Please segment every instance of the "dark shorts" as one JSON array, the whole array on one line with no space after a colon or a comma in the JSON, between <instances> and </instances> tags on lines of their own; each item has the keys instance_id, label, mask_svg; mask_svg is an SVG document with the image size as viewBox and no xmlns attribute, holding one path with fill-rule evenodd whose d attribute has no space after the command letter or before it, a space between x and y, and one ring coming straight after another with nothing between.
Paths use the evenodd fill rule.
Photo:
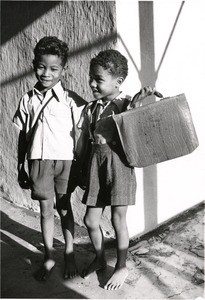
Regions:
<instances>
[{"instance_id":1,"label":"dark shorts","mask_svg":"<svg viewBox=\"0 0 205 300\"><path fill-rule=\"evenodd\" d=\"M126 166L119 157L120 156L106 144L100 145L93 144L92 154L88 176L87 185L83 198L83 203L89 206L95 206L102 207L110 205L110 206L127 205L135 205L136 187L136 181L135 172L134 168Z\"/></svg>"},{"instance_id":2,"label":"dark shorts","mask_svg":"<svg viewBox=\"0 0 205 300\"><path fill-rule=\"evenodd\" d=\"M37 200L43 200L50 199L54 197L55 193L60 194L65 194L70 193L74 190L73 186L72 177L73 169L71 160L29 160L28 162L30 179L31 183L31 195L32 199Z\"/></svg>"}]
</instances>

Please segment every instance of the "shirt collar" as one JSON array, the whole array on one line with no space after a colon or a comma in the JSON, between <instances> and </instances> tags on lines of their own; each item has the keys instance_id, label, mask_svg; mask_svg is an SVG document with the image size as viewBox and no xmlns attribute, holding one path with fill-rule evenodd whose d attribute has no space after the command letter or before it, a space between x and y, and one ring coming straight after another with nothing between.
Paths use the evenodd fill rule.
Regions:
<instances>
[{"instance_id":1,"label":"shirt collar","mask_svg":"<svg viewBox=\"0 0 205 300\"><path fill-rule=\"evenodd\" d=\"M55 98L59 101L62 99L63 99L64 89L60 80L57 84L47 91L47 92L51 92ZM38 90L37 86L38 88L38 84L37 82L33 89L33 95L38 94L36 95L42 96L42 93Z\"/></svg>"},{"instance_id":2,"label":"shirt collar","mask_svg":"<svg viewBox=\"0 0 205 300\"><path fill-rule=\"evenodd\" d=\"M113 100L109 102L112 103L110 102L114 103L117 107L119 111L121 111L123 106L124 102L123 100L128 97L130 97L126 95L122 92L120 92L120 94ZM100 99L99 101L98 99L98 104L105 106L103 105L105 105L103 101Z\"/></svg>"}]
</instances>

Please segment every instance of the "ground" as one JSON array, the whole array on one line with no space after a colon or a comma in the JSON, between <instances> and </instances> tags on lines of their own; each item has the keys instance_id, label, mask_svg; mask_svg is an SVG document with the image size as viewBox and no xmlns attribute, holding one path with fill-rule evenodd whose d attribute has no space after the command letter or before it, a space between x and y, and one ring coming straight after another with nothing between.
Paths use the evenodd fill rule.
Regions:
<instances>
[{"instance_id":1,"label":"ground","mask_svg":"<svg viewBox=\"0 0 205 300\"><path fill-rule=\"evenodd\" d=\"M56 217L55 236L54 244L55 248L56 266L47 282L39 283L33 278L33 274L39 266L43 257L43 248L38 213L19 207L1 198L1 298L25 298L68 299L195 299L199 300L204 298L204 248L203 244L204 232L204 208L202 203L165 224L156 230L138 239L131 239L128 257L129 276L121 289L117 291L108 291L102 288L112 273L116 258L113 240L106 240L106 252L108 263L107 269L93 274L86 280L79 276L71 280L64 280L62 276L63 272L63 237L61 232L59 219ZM76 225L75 249L76 259L80 272L93 259L94 253L85 228Z\"/></svg>"}]
</instances>

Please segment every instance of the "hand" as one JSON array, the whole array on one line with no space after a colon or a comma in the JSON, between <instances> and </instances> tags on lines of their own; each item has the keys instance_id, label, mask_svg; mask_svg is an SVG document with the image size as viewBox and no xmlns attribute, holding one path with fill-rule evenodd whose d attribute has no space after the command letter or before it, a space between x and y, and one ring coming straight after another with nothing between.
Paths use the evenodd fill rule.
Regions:
<instances>
[{"instance_id":1,"label":"hand","mask_svg":"<svg viewBox=\"0 0 205 300\"><path fill-rule=\"evenodd\" d=\"M156 89L149 86L143 88L133 97L131 105L134 106L138 103L139 106L144 98L145 99L147 96L154 95L161 98L164 96L162 94L156 91Z\"/></svg>"},{"instance_id":2,"label":"hand","mask_svg":"<svg viewBox=\"0 0 205 300\"><path fill-rule=\"evenodd\" d=\"M24 168L23 166L19 171L18 174L18 182L21 188L24 189L29 189L30 187L30 182L29 177Z\"/></svg>"}]
</instances>

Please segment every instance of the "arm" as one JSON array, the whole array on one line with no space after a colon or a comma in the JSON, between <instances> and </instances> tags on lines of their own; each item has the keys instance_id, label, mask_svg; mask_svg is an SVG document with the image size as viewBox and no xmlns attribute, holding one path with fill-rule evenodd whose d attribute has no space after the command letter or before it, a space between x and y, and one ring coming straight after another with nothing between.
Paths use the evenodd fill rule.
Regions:
<instances>
[{"instance_id":1,"label":"arm","mask_svg":"<svg viewBox=\"0 0 205 300\"><path fill-rule=\"evenodd\" d=\"M89 135L84 131L86 130L80 130L79 133L79 137L76 145L76 149L75 153L76 155L76 159L78 162L80 166L82 166L85 160L86 152L89 141Z\"/></svg>"},{"instance_id":2,"label":"arm","mask_svg":"<svg viewBox=\"0 0 205 300\"><path fill-rule=\"evenodd\" d=\"M27 189L29 188L29 178L25 170L25 163L26 155L28 147L28 143L26 139L26 134L25 132L21 130L19 134L18 145L18 163L17 167L18 171L18 180L19 184L22 188Z\"/></svg>"},{"instance_id":3,"label":"arm","mask_svg":"<svg viewBox=\"0 0 205 300\"><path fill-rule=\"evenodd\" d=\"M76 142L75 153L75 160L78 177L77 181L79 186L83 189L85 189L86 184L85 184L87 177L88 164L91 152L91 145L89 137L88 124L86 109L84 109L81 120L79 122L77 128L78 134L78 138Z\"/></svg>"},{"instance_id":4,"label":"arm","mask_svg":"<svg viewBox=\"0 0 205 300\"><path fill-rule=\"evenodd\" d=\"M88 135L83 131L82 131L78 140L75 156L76 158L76 166L78 177L77 181L77 185L80 186L83 191L86 187L87 176L88 170L89 161L91 156L92 145Z\"/></svg>"},{"instance_id":5,"label":"arm","mask_svg":"<svg viewBox=\"0 0 205 300\"><path fill-rule=\"evenodd\" d=\"M18 128L18 135L19 133L18 142L18 163L17 167L18 171L18 181L20 186L25 189L29 188L28 183L29 183L29 179L27 174L25 170L25 163L26 155L28 147L28 143L26 139L26 127L28 116L27 103L29 99L29 95L27 94L21 98L18 108L13 118L13 122L16 128Z\"/></svg>"}]
</instances>

